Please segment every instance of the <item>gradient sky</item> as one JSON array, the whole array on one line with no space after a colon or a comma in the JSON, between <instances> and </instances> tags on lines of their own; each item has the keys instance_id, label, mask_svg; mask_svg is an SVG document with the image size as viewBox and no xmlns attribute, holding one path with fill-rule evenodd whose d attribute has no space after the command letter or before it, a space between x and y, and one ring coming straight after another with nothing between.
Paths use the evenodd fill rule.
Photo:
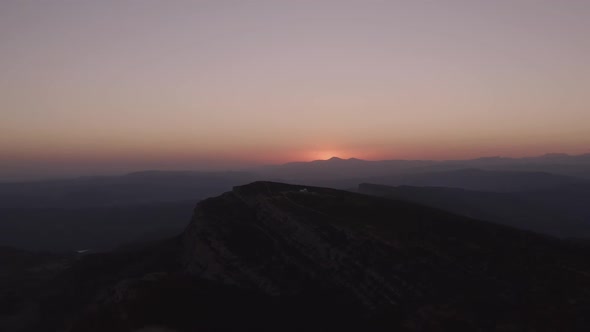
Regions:
<instances>
[{"instance_id":1,"label":"gradient sky","mask_svg":"<svg viewBox=\"0 0 590 332\"><path fill-rule=\"evenodd\" d=\"M99 1L2 0L0 6L0 178L126 171L153 168L174 169L233 168L247 165L327 158L333 155L371 159L430 159L465 158L488 155L521 156L553 152L582 153L590 151L590 0L542 0L372 1L368 0L170 1L135 0Z\"/></svg>"}]
</instances>

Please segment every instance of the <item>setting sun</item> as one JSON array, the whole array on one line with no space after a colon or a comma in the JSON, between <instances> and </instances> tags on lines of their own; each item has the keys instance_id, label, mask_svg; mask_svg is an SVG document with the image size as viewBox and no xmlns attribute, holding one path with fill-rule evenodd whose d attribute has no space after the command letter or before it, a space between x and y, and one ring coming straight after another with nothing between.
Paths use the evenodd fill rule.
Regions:
<instances>
[{"instance_id":1,"label":"setting sun","mask_svg":"<svg viewBox=\"0 0 590 332\"><path fill-rule=\"evenodd\" d=\"M342 159L348 158L345 153L339 150L321 150L317 151L313 151L309 154L309 158L307 159L314 160L325 160L329 159L333 157L344 158Z\"/></svg>"}]
</instances>

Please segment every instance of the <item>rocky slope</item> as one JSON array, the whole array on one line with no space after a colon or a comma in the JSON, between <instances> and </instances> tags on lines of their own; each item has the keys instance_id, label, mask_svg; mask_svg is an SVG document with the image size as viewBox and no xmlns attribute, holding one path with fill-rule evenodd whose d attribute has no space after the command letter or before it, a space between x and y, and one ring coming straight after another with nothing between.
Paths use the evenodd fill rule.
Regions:
<instances>
[{"instance_id":1,"label":"rocky slope","mask_svg":"<svg viewBox=\"0 0 590 332\"><path fill-rule=\"evenodd\" d=\"M267 182L256 182L199 203L190 224L180 237L142 250L87 256L77 262L52 284L40 305L45 315L30 331L137 331L142 329L159 328L176 331L378 331L382 330L419 331L586 331L590 326L590 255L587 247L499 225L474 220L414 204L330 189L289 185Z\"/></svg>"},{"instance_id":2,"label":"rocky slope","mask_svg":"<svg viewBox=\"0 0 590 332\"><path fill-rule=\"evenodd\" d=\"M453 324L466 327L521 329L533 326L539 329L568 327L575 329L586 324L583 312L587 311L590 287L588 253L551 238L498 225L469 219L422 206L398 201L391 201L335 190L260 182L238 188L219 197L203 201L196 210L193 221L183 235L187 268L193 275L230 285L258 290L271 295L297 294L303 292L310 285L322 285L349 296L362 307L366 315L384 311L392 315L402 315L406 327L424 328L420 324Z\"/></svg>"}]
</instances>

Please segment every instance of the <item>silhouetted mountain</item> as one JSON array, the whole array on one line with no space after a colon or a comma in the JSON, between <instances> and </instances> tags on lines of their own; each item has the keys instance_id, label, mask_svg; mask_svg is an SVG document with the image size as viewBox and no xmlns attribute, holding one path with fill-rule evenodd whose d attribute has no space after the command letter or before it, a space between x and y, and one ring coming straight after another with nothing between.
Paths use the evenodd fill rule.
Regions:
<instances>
[{"instance_id":1,"label":"silhouetted mountain","mask_svg":"<svg viewBox=\"0 0 590 332\"><path fill-rule=\"evenodd\" d=\"M468 217L495 222L520 228L562 237L590 237L590 185L581 185L561 186L543 190L525 192L503 193L474 191L456 188L436 187L389 186L369 184L360 184L358 192L418 203L438 208Z\"/></svg>"},{"instance_id":2,"label":"silhouetted mountain","mask_svg":"<svg viewBox=\"0 0 590 332\"><path fill-rule=\"evenodd\" d=\"M66 331L129 331L156 326L177 331L360 331L472 331L476 330L523 331L587 331L590 326L590 253L586 247L525 231L472 219L411 203L331 189L266 182L256 182L199 203L190 224L180 238L141 250L85 256L52 283L39 303L44 314L30 329L68 327Z\"/></svg>"},{"instance_id":3,"label":"silhouetted mountain","mask_svg":"<svg viewBox=\"0 0 590 332\"><path fill-rule=\"evenodd\" d=\"M559 153L552 153L536 157L516 158L494 157L480 158L469 160L455 160L443 161L434 167L448 170L462 168L475 168L487 170L514 171L543 172L577 177L590 178L590 154L576 155L571 155Z\"/></svg>"},{"instance_id":4,"label":"silhouetted mountain","mask_svg":"<svg viewBox=\"0 0 590 332\"><path fill-rule=\"evenodd\" d=\"M516 159L495 157L453 161L403 160L368 161L353 158L347 159L334 158L309 162L299 162L256 168L246 172L143 171L120 176L86 177L68 180L0 183L0 208L66 208L142 204L164 201L197 200L219 194L235 186L258 180L267 180L342 188L356 187L361 182L395 185L441 186L458 187L475 190L513 191L532 190L557 185L583 182L580 178L563 175L572 174L590 177L589 154L579 156L557 155Z\"/></svg>"},{"instance_id":5,"label":"silhouetted mountain","mask_svg":"<svg viewBox=\"0 0 590 332\"><path fill-rule=\"evenodd\" d=\"M482 158L469 161L366 161L358 159L331 158L330 160L296 163L257 169L247 172L142 171L121 176L85 177L69 180L10 183L0 183L0 243L32 250L62 250L82 249L105 250L129 241L141 241L168 236L177 232L184 226L184 218L192 209L191 203L224 192L234 186L257 180L272 180L279 179L283 182L345 189L356 188L359 183L373 183L391 185L432 186L456 187L481 191L531 191L587 182L579 178L540 172L493 171L478 169L455 169L467 163L479 166L513 164L515 160L507 158ZM584 164L585 156L552 155L532 159L565 163L573 160L580 165ZM550 206L555 203L545 194L544 205ZM554 234L567 234L572 228L566 228ZM531 160L517 159L523 165L529 165ZM574 212L585 211L583 207L575 207ZM566 215L571 215L566 208L559 208ZM30 229L38 230L32 235Z\"/></svg>"},{"instance_id":6,"label":"silhouetted mountain","mask_svg":"<svg viewBox=\"0 0 590 332\"><path fill-rule=\"evenodd\" d=\"M585 178L590 180L590 154L576 155L559 154L555 153L551 154L548 154L538 157L516 159L512 159L495 167L489 167L489 169L524 171L529 171L546 172Z\"/></svg>"},{"instance_id":7,"label":"silhouetted mountain","mask_svg":"<svg viewBox=\"0 0 590 332\"><path fill-rule=\"evenodd\" d=\"M360 183L370 183L394 186L418 186L441 187L460 188L479 191L506 192L515 192L550 188L564 185L589 183L588 180L573 177L541 172L507 171L492 171L477 169L461 169L448 171L403 173L380 176L375 176L355 178L346 178L327 180L308 180L296 179L286 182L295 184L316 185L341 189L355 188Z\"/></svg>"},{"instance_id":8,"label":"silhouetted mountain","mask_svg":"<svg viewBox=\"0 0 590 332\"><path fill-rule=\"evenodd\" d=\"M491 171L482 170L476 169L464 169L451 171L426 173L408 174L392 176L370 178L371 182L380 184L393 185L430 186L460 188L472 190L502 192L512 192L550 188L567 184L581 183L586 181L577 178L540 172Z\"/></svg>"},{"instance_id":9,"label":"silhouetted mountain","mask_svg":"<svg viewBox=\"0 0 590 332\"><path fill-rule=\"evenodd\" d=\"M590 180L590 155L571 156L560 154L551 154L533 158L512 158L490 157L467 160L432 161L428 160L395 160L369 161L352 158L348 159L334 158L309 162L298 162L255 169L259 179L281 180L283 182L343 188L353 187L362 182L396 185L419 185L460 187L476 190L495 190L506 191L545 188L552 185L579 182ZM497 180L505 185L492 185ZM515 181L517 185L509 185Z\"/></svg>"},{"instance_id":10,"label":"silhouetted mountain","mask_svg":"<svg viewBox=\"0 0 590 332\"><path fill-rule=\"evenodd\" d=\"M272 179L280 179L304 181L318 181L354 178L395 174L409 170L424 167L435 164L435 162L431 161L394 160L388 161L368 161L354 158L344 159L334 157L327 160L318 160L310 162L294 162L281 165L268 166L256 169L257 173L265 178Z\"/></svg>"},{"instance_id":11,"label":"silhouetted mountain","mask_svg":"<svg viewBox=\"0 0 590 332\"><path fill-rule=\"evenodd\" d=\"M570 155L563 153L548 153L538 157L526 158L522 158L528 161L540 161L551 162L572 163L583 163L590 164L590 153L579 155Z\"/></svg>"}]
</instances>

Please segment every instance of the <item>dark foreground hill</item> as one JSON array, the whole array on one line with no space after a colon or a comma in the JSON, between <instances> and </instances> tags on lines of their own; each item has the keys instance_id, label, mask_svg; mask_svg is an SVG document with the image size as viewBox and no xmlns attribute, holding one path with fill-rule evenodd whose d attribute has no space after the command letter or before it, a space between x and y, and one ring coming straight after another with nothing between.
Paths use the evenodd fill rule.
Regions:
<instances>
[{"instance_id":1,"label":"dark foreground hill","mask_svg":"<svg viewBox=\"0 0 590 332\"><path fill-rule=\"evenodd\" d=\"M590 327L590 253L586 247L503 226L471 219L415 204L330 189L297 186L266 182L257 182L200 202L188 227L180 237L140 250L85 256L40 291L37 318L29 320L28 331L137 331L156 327L174 331L528 331L587 331Z\"/></svg>"}]
</instances>

